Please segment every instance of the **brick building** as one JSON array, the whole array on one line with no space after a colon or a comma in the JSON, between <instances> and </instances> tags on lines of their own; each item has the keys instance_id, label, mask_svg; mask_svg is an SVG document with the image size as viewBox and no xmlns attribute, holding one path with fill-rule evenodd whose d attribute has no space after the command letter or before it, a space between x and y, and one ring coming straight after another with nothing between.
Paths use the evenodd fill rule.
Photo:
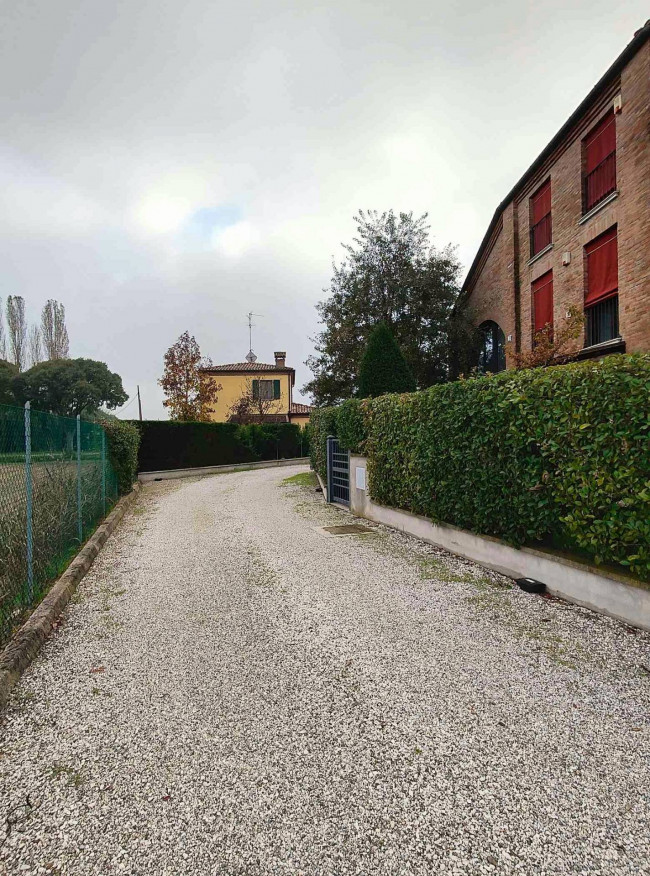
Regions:
<instances>
[{"instance_id":1,"label":"brick building","mask_svg":"<svg viewBox=\"0 0 650 876\"><path fill-rule=\"evenodd\" d=\"M458 305L483 332L482 366L493 372L507 367L505 347L509 341L515 350L525 352L532 349L535 332L550 324L557 327L571 305L585 309L585 330L574 346L576 359L611 352L650 351L650 20L628 45L498 207L464 283Z\"/></svg>"}]
</instances>

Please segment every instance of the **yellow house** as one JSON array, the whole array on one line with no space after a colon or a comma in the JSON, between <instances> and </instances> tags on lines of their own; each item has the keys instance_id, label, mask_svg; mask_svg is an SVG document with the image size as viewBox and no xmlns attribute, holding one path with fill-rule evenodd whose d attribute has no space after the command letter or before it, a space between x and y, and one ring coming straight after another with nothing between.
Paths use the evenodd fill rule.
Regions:
<instances>
[{"instance_id":1,"label":"yellow house","mask_svg":"<svg viewBox=\"0 0 650 876\"><path fill-rule=\"evenodd\" d=\"M215 422L225 422L237 417L238 404L251 410L254 416L268 422L291 422L303 427L309 422L311 406L293 402L292 398L295 381L295 369L286 366L286 353L282 351L274 352L275 364L258 363L256 357L250 350L245 362L212 366L202 369L202 380L210 380L222 386L211 411L211 420Z\"/></svg>"}]
</instances>

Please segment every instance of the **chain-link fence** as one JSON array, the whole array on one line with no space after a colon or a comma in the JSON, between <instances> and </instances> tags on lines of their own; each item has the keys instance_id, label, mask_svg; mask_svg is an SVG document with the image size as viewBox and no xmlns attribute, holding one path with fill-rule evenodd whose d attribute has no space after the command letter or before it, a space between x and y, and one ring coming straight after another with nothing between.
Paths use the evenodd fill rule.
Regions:
<instances>
[{"instance_id":1,"label":"chain-link fence","mask_svg":"<svg viewBox=\"0 0 650 876\"><path fill-rule=\"evenodd\" d=\"M50 582L60 574L69 560L118 498L117 481L107 456L105 431L99 424L56 416L45 412L0 405L0 645L8 638L26 608L38 602Z\"/></svg>"}]
</instances>

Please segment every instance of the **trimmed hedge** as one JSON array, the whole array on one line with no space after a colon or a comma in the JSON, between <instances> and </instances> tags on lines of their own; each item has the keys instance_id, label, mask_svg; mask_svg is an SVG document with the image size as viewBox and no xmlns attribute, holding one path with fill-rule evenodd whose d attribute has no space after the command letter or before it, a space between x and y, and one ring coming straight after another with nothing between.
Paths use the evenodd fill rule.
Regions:
<instances>
[{"instance_id":1,"label":"trimmed hedge","mask_svg":"<svg viewBox=\"0 0 650 876\"><path fill-rule=\"evenodd\" d=\"M107 439L107 453L113 469L117 477L119 493L123 495L130 492L137 477L138 467L138 452L140 441L140 433L131 422L116 420L102 420L101 424L105 431Z\"/></svg>"},{"instance_id":2,"label":"trimmed hedge","mask_svg":"<svg viewBox=\"0 0 650 876\"><path fill-rule=\"evenodd\" d=\"M314 408L310 415L311 440L310 449L310 459L312 467L321 477L325 482L327 475L327 439L329 435L338 436L337 417L339 409L335 407Z\"/></svg>"},{"instance_id":3,"label":"trimmed hedge","mask_svg":"<svg viewBox=\"0 0 650 876\"><path fill-rule=\"evenodd\" d=\"M141 437L137 469L142 472L234 464L281 458L293 458L307 453L307 440L297 425L287 423L256 425L241 425L225 423L184 422L170 421L133 421Z\"/></svg>"},{"instance_id":4,"label":"trimmed hedge","mask_svg":"<svg viewBox=\"0 0 650 876\"><path fill-rule=\"evenodd\" d=\"M619 563L641 576L650 579L650 356L646 355L610 356L603 360L511 372L437 386L423 392L350 402L328 413L328 428L352 449L367 454L372 496L376 501L483 534L496 535L513 544L544 543L582 552L599 562ZM314 445L322 443L322 436L314 434Z\"/></svg>"}]
</instances>

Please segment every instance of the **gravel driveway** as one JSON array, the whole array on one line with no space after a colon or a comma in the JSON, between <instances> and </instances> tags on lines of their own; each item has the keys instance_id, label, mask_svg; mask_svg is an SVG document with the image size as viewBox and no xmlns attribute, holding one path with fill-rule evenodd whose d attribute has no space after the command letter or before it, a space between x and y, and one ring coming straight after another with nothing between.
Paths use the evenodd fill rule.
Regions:
<instances>
[{"instance_id":1,"label":"gravel driveway","mask_svg":"<svg viewBox=\"0 0 650 876\"><path fill-rule=\"evenodd\" d=\"M0 831L0 869L12 874L271 874L621 874L650 874L649 775L650 637L576 607L524 594L495 574L378 526L367 536L328 537L319 527L350 520L343 511L325 506L312 487L281 483L294 468L240 473L148 486L85 578L62 624L19 684L0 728L0 817L12 823L8 835Z\"/></svg>"}]
</instances>

